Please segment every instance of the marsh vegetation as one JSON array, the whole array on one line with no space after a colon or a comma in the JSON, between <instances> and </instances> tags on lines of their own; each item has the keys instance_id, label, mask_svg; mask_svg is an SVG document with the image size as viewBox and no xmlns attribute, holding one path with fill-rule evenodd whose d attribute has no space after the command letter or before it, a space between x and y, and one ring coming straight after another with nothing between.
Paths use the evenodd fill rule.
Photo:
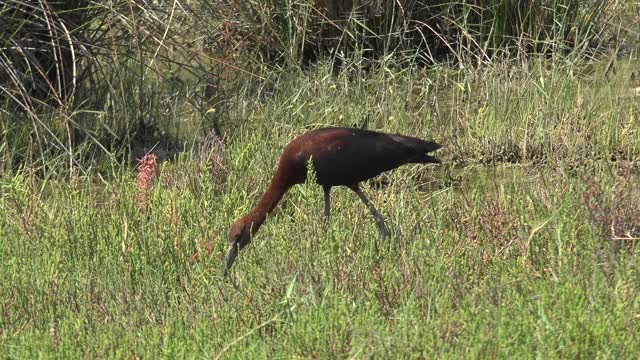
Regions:
<instances>
[{"instance_id":1,"label":"marsh vegetation","mask_svg":"<svg viewBox=\"0 0 640 360\"><path fill-rule=\"evenodd\" d=\"M243 358L267 357L342 358L389 357L631 357L638 352L640 325L640 206L640 63L638 48L640 9L634 1L481 2L344 2L344 9L329 1L241 2L224 1L142 2L137 9L115 0L108 9L98 2L77 0L43 9L20 1L7 1L0 16L7 30L2 33L0 143L0 350L10 358L152 357ZM229 225L252 207L267 186L284 144L304 131L324 126L356 126L431 139L445 145L438 153L442 166L407 165L362 185L385 219L392 236L375 252L378 233L366 210L349 190L333 190L331 223L323 227L323 189L311 183L294 186L262 227L227 280L222 277ZM36 30L52 18L48 32ZM158 156L136 164L148 152ZM85 17L64 18L81 10Z\"/></svg>"}]
</instances>

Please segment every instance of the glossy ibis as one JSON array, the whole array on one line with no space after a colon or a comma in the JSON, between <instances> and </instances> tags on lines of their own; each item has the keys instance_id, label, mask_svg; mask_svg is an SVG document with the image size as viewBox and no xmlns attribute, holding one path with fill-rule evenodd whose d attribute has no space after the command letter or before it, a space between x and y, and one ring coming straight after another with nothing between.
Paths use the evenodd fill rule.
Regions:
<instances>
[{"instance_id":1,"label":"glossy ibis","mask_svg":"<svg viewBox=\"0 0 640 360\"><path fill-rule=\"evenodd\" d=\"M441 148L438 143L427 141L412 137L353 128L324 128L304 133L290 142L283 151L276 171L267 190L254 208L247 214L232 224L228 237L229 245L224 274L226 276L240 250L245 247L283 196L293 185L305 182L307 174L307 162L311 159L316 177L316 182L323 187L325 204L324 209L325 222L329 220L330 212L330 191L333 186L343 185L353 190L369 209L383 238L387 236L388 231L380 214L359 187L360 182L407 163L439 163L439 160L426 154Z\"/></svg>"}]
</instances>

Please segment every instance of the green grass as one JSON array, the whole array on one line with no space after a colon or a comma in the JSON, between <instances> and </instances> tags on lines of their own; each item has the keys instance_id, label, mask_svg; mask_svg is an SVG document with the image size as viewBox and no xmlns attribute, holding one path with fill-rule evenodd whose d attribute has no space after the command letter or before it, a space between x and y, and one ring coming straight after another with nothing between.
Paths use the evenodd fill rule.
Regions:
<instances>
[{"instance_id":1,"label":"green grass","mask_svg":"<svg viewBox=\"0 0 640 360\"><path fill-rule=\"evenodd\" d=\"M345 71L335 75L324 65L308 71L271 71L259 85L248 84L228 99L223 126L229 131L223 147L213 148L213 156L224 165L211 168L196 152L162 164L152 190L140 198L134 169L106 157L93 168L79 166L64 156L40 159L39 167L23 166L19 171L4 163L0 188L0 350L10 358L159 357L235 358L280 357L461 357L540 358L575 357L628 358L639 352L640 308L637 240L640 235L638 160L640 156L639 83L630 76L639 70L636 51L626 60L611 59L617 71L556 58L455 69L443 65L429 70L398 70L384 64L367 75ZM349 190L334 189L330 225L322 227L322 190L311 184L294 186L239 257L229 279L221 278L230 222L246 213L266 188L282 148L292 138L306 129L330 125L366 125L370 128L419 136L443 143L441 167L408 165L363 186L393 232L390 240L376 253L377 230L367 209ZM15 140L5 128L0 145L4 162L13 158ZM193 115L177 111L166 116L176 125Z\"/></svg>"},{"instance_id":2,"label":"green grass","mask_svg":"<svg viewBox=\"0 0 640 360\"><path fill-rule=\"evenodd\" d=\"M316 73L280 75L277 91L259 100L247 97L243 107L233 108L230 118L248 118L226 142L222 157L225 167L212 172L203 161L187 155L161 167L153 189L140 201L133 169L114 163L64 180L52 173L37 177L29 168L1 177L0 226L0 349L10 358L151 357L243 358L270 357L569 357L630 358L639 351L640 311L638 253L634 241L619 238L639 236L638 145L638 98L624 95L624 74L612 81L586 85L589 79L563 67L547 71L541 66L536 65L509 78L499 68L480 77L444 68L429 74L377 72L366 80L324 76L320 68ZM385 218L393 234L378 253L374 250L378 232L366 208L349 190L335 189L329 227L322 226L322 190L310 184L294 187L239 257L229 280L221 278L229 223L248 211L265 189L283 145L307 126L361 124L367 117L372 128L432 138L445 144L441 154L446 163L441 167L406 166L383 177L389 183L378 190L376 181L364 188Z\"/></svg>"},{"instance_id":3,"label":"green grass","mask_svg":"<svg viewBox=\"0 0 640 360\"><path fill-rule=\"evenodd\" d=\"M0 351L6 358L471 358L632 358L640 351L640 274L638 270L640 227L640 92L636 1L537 4L515 10L508 2L451 2L427 9L410 0L400 12L358 7L332 38L316 30L330 24L306 2L246 2L238 9L206 1L175 3L173 7L133 8L124 0L106 8L96 4L77 30L73 9L22 20L23 12L7 12L7 22L18 26L8 41L3 107L0 113L0 302ZM393 235L376 251L377 229L367 209L349 189L332 191L332 219L323 227L321 189L309 183L291 189L237 260L228 280L222 277L229 225L252 208L267 186L283 146L306 129L335 125L362 127L417 136L442 143L443 166L407 165L362 186L385 219ZM151 190L142 195L136 184L136 170L122 159L134 128L143 122L187 140L194 146L174 161L161 164ZM322 41L336 54L320 53L318 64L299 71L304 45ZM62 73L79 66L77 93L68 100L58 85ZM410 20L430 19L443 37L416 31ZM201 139L210 124L222 129L226 137L212 146ZM14 47L47 38L46 32L66 35L39 47ZM75 49L100 49L101 53L74 52L78 57L45 58ZM42 107L58 98L66 102L57 108ZM332 57L341 57L341 70L333 69ZM21 9L21 2L12 1L8 9ZM31 28L49 29L36 37Z\"/></svg>"},{"instance_id":4,"label":"green grass","mask_svg":"<svg viewBox=\"0 0 640 360\"><path fill-rule=\"evenodd\" d=\"M461 187L445 187L435 170L436 191L422 192L398 174L391 174L391 184L380 191L368 190L395 233L378 255L372 249L378 233L367 211L348 190L335 191L334 216L326 231L321 222L322 196L320 189L307 185L294 188L276 214L270 218L252 244L242 253L231 275L238 288L220 277L229 221L244 212L255 199L252 177L236 171L222 186L203 172L176 172L167 165L144 210L136 208L134 178L125 174L106 187L81 178L74 185L50 184L44 186L21 174L3 182L3 239L0 270L2 307L1 346L6 355L19 358L46 357L211 357L222 352L229 357L400 356L629 357L639 350L635 335L640 329L639 276L635 246L618 251L590 219L584 197L587 185L581 177L547 170L495 169ZM592 180L606 196L621 178L602 169ZM170 182L184 176L199 179L200 189ZM204 242L214 241L213 256L205 256ZM629 188L638 196L637 177ZM196 261L191 256L200 249L203 255ZM231 149L231 155L243 150L240 146Z\"/></svg>"}]
</instances>

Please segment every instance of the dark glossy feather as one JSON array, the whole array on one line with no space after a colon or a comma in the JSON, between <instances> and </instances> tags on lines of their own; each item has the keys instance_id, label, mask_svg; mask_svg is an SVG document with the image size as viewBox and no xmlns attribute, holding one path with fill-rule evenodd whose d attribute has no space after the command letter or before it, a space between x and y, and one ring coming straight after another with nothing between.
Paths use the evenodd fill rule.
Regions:
<instances>
[{"instance_id":1,"label":"dark glossy feather","mask_svg":"<svg viewBox=\"0 0 640 360\"><path fill-rule=\"evenodd\" d=\"M367 130L351 128L326 128L306 133L293 140L285 149L282 156L282 160L287 163L283 170L292 173L297 173L295 177L296 183L304 182L306 175L306 162L311 158L316 174L318 183L325 186L348 185L368 179L407 163L439 163L439 160L426 154L441 148L439 144L412 137L394 134L388 134Z\"/></svg>"}]
</instances>

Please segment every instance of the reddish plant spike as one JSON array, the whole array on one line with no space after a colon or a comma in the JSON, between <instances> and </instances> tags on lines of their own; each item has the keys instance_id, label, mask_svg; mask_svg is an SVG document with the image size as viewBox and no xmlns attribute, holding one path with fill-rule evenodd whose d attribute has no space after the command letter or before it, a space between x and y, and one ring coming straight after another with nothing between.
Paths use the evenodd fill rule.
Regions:
<instances>
[{"instance_id":1,"label":"reddish plant spike","mask_svg":"<svg viewBox=\"0 0 640 360\"><path fill-rule=\"evenodd\" d=\"M155 177L157 156L153 152L145 155L142 159L138 159L139 164L138 167L137 182L137 186L138 192L136 201L138 206L143 206L146 198L146 194L150 189L152 185L153 181Z\"/></svg>"},{"instance_id":2,"label":"reddish plant spike","mask_svg":"<svg viewBox=\"0 0 640 360\"><path fill-rule=\"evenodd\" d=\"M325 206L324 211L325 221L328 221L330 213L330 191L333 186L345 186L353 190L370 211L383 239L387 237L388 231L381 215L359 187L359 183L407 163L440 163L438 159L427 154L442 147L438 143L413 137L352 128L323 128L305 133L292 140L285 148L280 158L277 169L267 190L252 210L232 224L228 237L229 245L224 271L225 277L240 250L245 247L283 196L293 185L305 182L310 158L314 169L316 182L323 187L325 195Z\"/></svg>"}]
</instances>

